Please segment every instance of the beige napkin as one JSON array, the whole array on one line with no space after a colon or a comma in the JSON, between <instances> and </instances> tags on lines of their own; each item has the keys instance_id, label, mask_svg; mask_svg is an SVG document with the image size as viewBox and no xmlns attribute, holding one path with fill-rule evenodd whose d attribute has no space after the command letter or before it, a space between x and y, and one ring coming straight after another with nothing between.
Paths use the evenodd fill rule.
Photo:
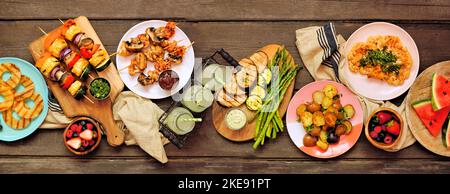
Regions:
<instances>
[{"instance_id":1,"label":"beige napkin","mask_svg":"<svg viewBox=\"0 0 450 194\"><path fill-rule=\"evenodd\" d=\"M120 126L124 129L129 129L125 141L126 145L138 145L149 154L162 163L166 163L168 160L163 146L169 142L159 131L160 126L158 122L159 118L164 112L155 104L151 100L143 98L130 91L126 91L119 94L113 106L113 114L118 126Z\"/></svg>"},{"instance_id":2,"label":"beige napkin","mask_svg":"<svg viewBox=\"0 0 450 194\"><path fill-rule=\"evenodd\" d=\"M395 109L402 115L405 121L405 108L404 101L400 107L398 107L391 103L369 99L364 97L353 90L342 73L343 72L345 56L340 57L345 45L345 39L340 35L336 35L333 23L328 24L323 26L315 26L299 29L296 32L296 45L304 65L315 80L321 80L325 79L339 81L346 86L357 95L363 108L364 116L364 121L367 121L369 115L376 109L380 107L387 107ZM404 132L400 137L399 143L394 147L385 151L395 152L411 145L416 141L406 123L404 126ZM336 78L336 71L339 76L339 79Z\"/></svg>"},{"instance_id":3,"label":"beige napkin","mask_svg":"<svg viewBox=\"0 0 450 194\"><path fill-rule=\"evenodd\" d=\"M159 131L159 125L158 121L160 116L163 112L159 107L150 100L138 96L130 91L126 91L119 94L113 106L113 115L119 127L124 130L126 135L125 140L125 145L138 145L147 153L162 163L166 163L168 160L163 146L169 142ZM49 103L50 109L44 122L40 128L48 128L52 129L59 128L65 128L66 126L71 120L65 116L57 103L51 98Z\"/></svg>"}]
</instances>

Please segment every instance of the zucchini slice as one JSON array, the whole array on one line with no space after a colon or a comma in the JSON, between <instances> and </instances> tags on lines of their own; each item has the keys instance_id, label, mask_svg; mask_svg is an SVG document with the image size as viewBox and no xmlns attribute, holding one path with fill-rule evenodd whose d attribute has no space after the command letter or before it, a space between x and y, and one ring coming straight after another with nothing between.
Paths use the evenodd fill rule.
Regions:
<instances>
[{"instance_id":1,"label":"zucchini slice","mask_svg":"<svg viewBox=\"0 0 450 194\"><path fill-rule=\"evenodd\" d=\"M103 62L96 66L96 71L99 72L103 71L105 69L110 65L111 61L111 60L112 59L108 58L103 61Z\"/></svg>"},{"instance_id":2,"label":"zucchini slice","mask_svg":"<svg viewBox=\"0 0 450 194\"><path fill-rule=\"evenodd\" d=\"M264 99L266 95L266 91L263 87L256 85L258 86L256 86L251 90L250 95L254 95L258 96L262 99Z\"/></svg>"},{"instance_id":3,"label":"zucchini slice","mask_svg":"<svg viewBox=\"0 0 450 194\"><path fill-rule=\"evenodd\" d=\"M82 99L86 92L87 88L84 86L82 86L77 92L74 97L77 101L78 100Z\"/></svg>"},{"instance_id":4,"label":"zucchini slice","mask_svg":"<svg viewBox=\"0 0 450 194\"><path fill-rule=\"evenodd\" d=\"M263 86L270 84L272 78L272 74L270 70L266 68L263 72L258 75L258 85Z\"/></svg>"},{"instance_id":5,"label":"zucchini slice","mask_svg":"<svg viewBox=\"0 0 450 194\"><path fill-rule=\"evenodd\" d=\"M261 109L262 105L262 100L259 96L253 95L252 95L247 98L246 103L247 108L251 110L256 111L260 109Z\"/></svg>"},{"instance_id":6,"label":"zucchini slice","mask_svg":"<svg viewBox=\"0 0 450 194\"><path fill-rule=\"evenodd\" d=\"M82 80L86 80L90 72L90 65L88 65L83 71L80 76L79 79Z\"/></svg>"}]
</instances>

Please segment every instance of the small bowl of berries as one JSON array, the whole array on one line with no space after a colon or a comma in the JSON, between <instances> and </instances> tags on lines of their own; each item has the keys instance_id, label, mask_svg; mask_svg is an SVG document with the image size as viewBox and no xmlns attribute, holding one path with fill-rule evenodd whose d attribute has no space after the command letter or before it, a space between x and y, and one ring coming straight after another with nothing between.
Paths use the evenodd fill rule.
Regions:
<instances>
[{"instance_id":1,"label":"small bowl of berries","mask_svg":"<svg viewBox=\"0 0 450 194\"><path fill-rule=\"evenodd\" d=\"M376 110L371 114L365 126L365 134L370 143L376 147L382 149L388 149L394 147L398 142L402 133L403 125L403 121L401 116L394 110L390 108L384 108L384 107Z\"/></svg>"},{"instance_id":2,"label":"small bowl of berries","mask_svg":"<svg viewBox=\"0 0 450 194\"><path fill-rule=\"evenodd\" d=\"M78 117L71 122L67 127L64 132L64 143L68 150L77 155L85 155L95 150L98 146L101 140L101 133L99 125L93 119L86 117Z\"/></svg>"}]
</instances>

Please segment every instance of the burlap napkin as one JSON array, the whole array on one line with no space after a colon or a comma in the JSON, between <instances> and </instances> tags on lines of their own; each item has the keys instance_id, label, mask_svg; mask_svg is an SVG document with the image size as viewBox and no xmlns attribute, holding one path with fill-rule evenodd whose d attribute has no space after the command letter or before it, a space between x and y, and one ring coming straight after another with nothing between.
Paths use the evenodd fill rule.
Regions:
<instances>
[{"instance_id":1,"label":"burlap napkin","mask_svg":"<svg viewBox=\"0 0 450 194\"><path fill-rule=\"evenodd\" d=\"M113 106L113 115L119 127L125 131L126 131L125 144L128 145L137 145L150 155L162 163L166 163L168 160L163 146L169 142L159 131L159 125L158 121L160 116L163 112L159 107L150 100L142 98L130 91L126 91L119 94ZM49 99L49 110L46 118L44 122L39 128L56 129L64 128L72 120L64 115L61 108L54 98L50 96Z\"/></svg>"},{"instance_id":2,"label":"burlap napkin","mask_svg":"<svg viewBox=\"0 0 450 194\"><path fill-rule=\"evenodd\" d=\"M405 107L404 102L398 107L391 103L369 99L364 97L351 88L342 72L343 72L345 57L341 57L345 44L345 39L340 35L336 35L333 23L330 23L323 26L314 26L296 30L296 45L304 65L315 80L325 80L323 79L338 81L345 85L353 92L357 95L363 108L364 116L364 121L366 121L368 116L376 109L380 107L388 107L397 110L403 117L405 121ZM405 123L403 131L404 131L400 137L399 143L395 147L385 150L392 152L398 151L411 145L416 141L407 125Z\"/></svg>"}]
</instances>

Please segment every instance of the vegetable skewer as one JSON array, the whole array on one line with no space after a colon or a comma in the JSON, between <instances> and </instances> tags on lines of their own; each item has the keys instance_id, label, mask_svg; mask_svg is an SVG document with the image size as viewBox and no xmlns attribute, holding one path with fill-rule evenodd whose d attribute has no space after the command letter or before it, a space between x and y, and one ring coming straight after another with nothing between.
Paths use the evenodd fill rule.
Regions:
<instances>
[{"instance_id":1,"label":"vegetable skewer","mask_svg":"<svg viewBox=\"0 0 450 194\"><path fill-rule=\"evenodd\" d=\"M63 89L66 89L74 98L78 100L83 97L91 103L95 103L88 98L85 94L87 89L82 83L81 81L75 79L75 78L69 71L64 71L61 66L61 62L49 52L45 52L41 56L36 62L35 66L40 70L43 75L53 81L57 81ZM38 27L43 33L47 36L47 34L42 28Z\"/></svg>"},{"instance_id":2,"label":"vegetable skewer","mask_svg":"<svg viewBox=\"0 0 450 194\"><path fill-rule=\"evenodd\" d=\"M90 70L89 61L81 57L81 55L76 52L72 50L65 40L60 37L59 33L55 33L50 36L43 29L39 27L39 28L46 36L44 43L45 50L49 51L54 57L65 63L68 70L69 70L82 80L84 80L88 77L93 78L90 74Z\"/></svg>"},{"instance_id":3,"label":"vegetable skewer","mask_svg":"<svg viewBox=\"0 0 450 194\"><path fill-rule=\"evenodd\" d=\"M76 47L79 51L79 55L88 61L97 72L101 72L109 66L111 62L110 57L105 49L101 48L101 44L96 44L92 38L86 36L84 32L79 28L75 20L70 19L65 22L59 20L64 24L60 28L61 35L68 41L72 42ZM69 51L66 52L70 53Z\"/></svg>"}]
</instances>

